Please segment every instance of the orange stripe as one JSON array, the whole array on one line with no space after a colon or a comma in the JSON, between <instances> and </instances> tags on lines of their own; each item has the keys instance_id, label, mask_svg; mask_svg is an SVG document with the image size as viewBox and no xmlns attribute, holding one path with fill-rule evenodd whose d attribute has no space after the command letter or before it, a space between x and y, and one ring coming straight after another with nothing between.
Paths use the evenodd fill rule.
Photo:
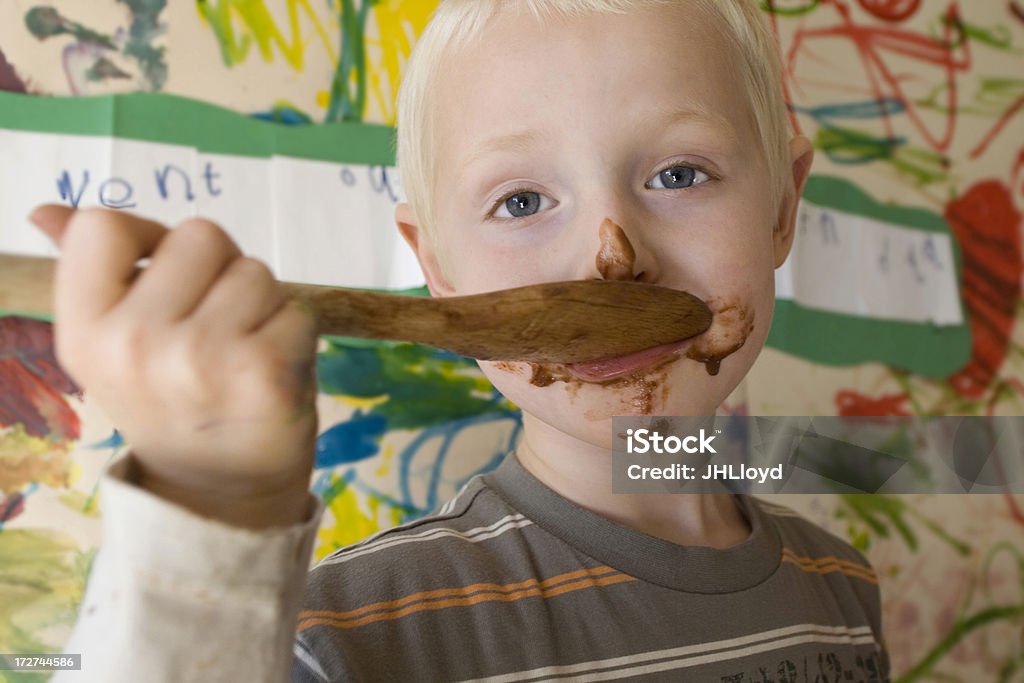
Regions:
<instances>
[{"instance_id":1,"label":"orange stripe","mask_svg":"<svg viewBox=\"0 0 1024 683\"><path fill-rule=\"evenodd\" d=\"M808 573L827 574L837 572L854 578L858 578L873 584L878 584L877 578L867 574L846 569L836 565L826 566L802 566L795 562L783 560L799 567L803 572Z\"/></svg>"},{"instance_id":2,"label":"orange stripe","mask_svg":"<svg viewBox=\"0 0 1024 683\"><path fill-rule=\"evenodd\" d=\"M831 556L819 558L813 558L798 556L788 549L784 549L782 555L782 561L795 565L805 572L823 574L838 572L848 576L861 579L873 584L878 584L877 575L871 567L847 561Z\"/></svg>"},{"instance_id":3,"label":"orange stripe","mask_svg":"<svg viewBox=\"0 0 1024 683\"><path fill-rule=\"evenodd\" d=\"M783 558L787 557L797 562L815 565L825 565L836 564L857 571L862 571L872 576L876 575L874 569L868 566L835 557L836 556L828 556L816 559L797 555L789 549L783 548Z\"/></svg>"},{"instance_id":4,"label":"orange stripe","mask_svg":"<svg viewBox=\"0 0 1024 683\"><path fill-rule=\"evenodd\" d=\"M549 598L587 588L604 586L637 580L634 577L619 572L599 578L590 577L549 588L538 585L510 593L486 592L444 600L422 601L401 609L375 613L359 618L322 617L306 618L299 623L297 631L302 631L318 625L325 625L340 628L353 628L377 621L397 619L418 612L457 606L469 606L484 602L511 602L530 597L538 597Z\"/></svg>"},{"instance_id":5,"label":"orange stripe","mask_svg":"<svg viewBox=\"0 0 1024 683\"><path fill-rule=\"evenodd\" d=\"M535 586L545 588L570 580L607 574L616 570L607 566L600 566L557 575L540 582L535 578L512 584L478 583L460 587L437 589L414 593L395 600L371 603L355 609L343 612L324 610L303 610L298 613L299 620L316 617L327 617L332 619L347 620L372 611L384 611L398 608L413 602L452 596L464 596L478 592L512 592Z\"/></svg>"},{"instance_id":6,"label":"orange stripe","mask_svg":"<svg viewBox=\"0 0 1024 683\"><path fill-rule=\"evenodd\" d=\"M814 565L837 564L847 567L862 570L869 573L874 572L871 567L833 556L828 556L817 558L813 558L797 555L789 551L784 551L783 556L801 563Z\"/></svg>"}]
</instances>

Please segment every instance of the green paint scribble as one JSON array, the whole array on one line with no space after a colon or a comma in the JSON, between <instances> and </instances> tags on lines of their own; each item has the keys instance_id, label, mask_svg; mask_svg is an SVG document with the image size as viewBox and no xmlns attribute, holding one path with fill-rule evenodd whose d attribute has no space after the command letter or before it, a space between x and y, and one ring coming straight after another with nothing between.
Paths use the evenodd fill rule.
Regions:
<instances>
[{"instance_id":1,"label":"green paint scribble","mask_svg":"<svg viewBox=\"0 0 1024 683\"><path fill-rule=\"evenodd\" d=\"M94 551L81 551L74 539L62 532L46 529L6 529L0 532L0 651L8 653L40 653L61 651L62 641L69 633L77 614ZM49 677L49 673L18 673L4 672L7 681L42 681Z\"/></svg>"},{"instance_id":2,"label":"green paint scribble","mask_svg":"<svg viewBox=\"0 0 1024 683\"><path fill-rule=\"evenodd\" d=\"M1024 601L1014 604L993 604L992 586L995 579L991 576L992 566L996 557L1007 555L1015 564L1017 584L1024 597L1024 551L1019 547L1004 540L988 549L978 571L972 574L967 593L960 607L957 617L944 636L928 650L920 660L897 679L898 683L910 683L924 679L933 679L942 675L934 669L959 644L974 632L1004 622L1017 625L1024 625ZM1023 657L1010 657L1002 666L999 677L999 682L1008 682L1024 661ZM980 606L973 604L981 598L986 603Z\"/></svg>"},{"instance_id":3,"label":"green paint scribble","mask_svg":"<svg viewBox=\"0 0 1024 683\"><path fill-rule=\"evenodd\" d=\"M957 619L942 640L931 649L923 659L902 675L895 679L896 683L911 683L925 679L932 680L934 676L933 667L958 644L972 632L995 623L1005 621L1016 623L1024 622L1024 605L1012 605L987 608L967 617Z\"/></svg>"},{"instance_id":4,"label":"green paint scribble","mask_svg":"<svg viewBox=\"0 0 1024 683\"><path fill-rule=\"evenodd\" d=\"M1013 37L1007 25L998 25L988 28L965 21L959 14L955 15L944 14L940 19L943 31L950 26L956 30L956 39L948 45L949 49L954 50L960 48L969 40L1000 50L1012 50ZM934 25L930 29L931 36L936 42L945 43L945 39L940 36L940 29Z\"/></svg>"},{"instance_id":5,"label":"green paint scribble","mask_svg":"<svg viewBox=\"0 0 1024 683\"><path fill-rule=\"evenodd\" d=\"M761 10L780 16L802 16L816 9L820 4L822 0L761 0L760 4Z\"/></svg>"},{"instance_id":6,"label":"green paint scribble","mask_svg":"<svg viewBox=\"0 0 1024 683\"><path fill-rule=\"evenodd\" d=\"M116 49L116 45L110 36L92 30L79 23L63 17L56 8L47 6L37 6L29 10L25 16L25 24L32 35L40 40L65 34L73 37L77 42L94 44L112 50Z\"/></svg>"},{"instance_id":7,"label":"green paint scribble","mask_svg":"<svg viewBox=\"0 0 1024 683\"><path fill-rule=\"evenodd\" d=\"M987 549L978 570L971 573L971 582L955 619L948 629L925 653L916 663L894 680L898 683L914 683L918 681L939 679L942 674L936 669L954 648L974 633L1001 624L1024 626L1024 602L997 604L991 587L1005 585L1007 576L992 577L992 567L997 556L1008 555L1014 562L1020 593L1024 597L1024 550L1015 544L1003 540ZM939 524L923 515L900 497L878 494L871 494L840 495L841 506L836 510L836 517L848 520L847 533L855 547L864 552L870 548L873 538L900 537L913 554L920 550L919 538L914 526L923 526L962 557L971 557L978 548L951 535ZM1012 657L1001 665L999 681L1009 681L1024 660Z\"/></svg>"},{"instance_id":8,"label":"green paint scribble","mask_svg":"<svg viewBox=\"0 0 1024 683\"><path fill-rule=\"evenodd\" d=\"M950 180L945 158L940 154L921 148L909 146L905 138L893 138L879 137L869 133L839 126L822 126L815 135L814 146L824 152L833 162L843 165L857 165L879 162L889 164L901 175L907 178L920 187Z\"/></svg>"},{"instance_id":9,"label":"green paint scribble","mask_svg":"<svg viewBox=\"0 0 1024 683\"><path fill-rule=\"evenodd\" d=\"M380 0L364 0L357 11L352 0L341 0L342 15L341 28L341 56L336 68L330 90L330 100L324 122L341 121L361 121L365 110L367 86L367 68L365 44L365 30L370 11Z\"/></svg>"},{"instance_id":10,"label":"green paint scribble","mask_svg":"<svg viewBox=\"0 0 1024 683\"><path fill-rule=\"evenodd\" d=\"M841 494L840 498L841 504L836 511L837 518L848 520L848 533L857 549L865 552L869 550L874 536L885 538L895 535L901 538L912 552L916 552L919 547L918 535L909 519L911 517L962 556L968 556L972 550L970 544L955 538L937 523L927 518L912 507L908 506L901 497L884 494Z\"/></svg>"},{"instance_id":11,"label":"green paint scribble","mask_svg":"<svg viewBox=\"0 0 1024 683\"><path fill-rule=\"evenodd\" d=\"M974 115L988 117L997 117L1003 114L1024 95L1024 79L993 77L980 77L970 104L965 103L957 106L956 111L961 115ZM948 84L937 85L926 97L916 101L918 108L948 114L951 110L947 103Z\"/></svg>"},{"instance_id":12,"label":"green paint scribble","mask_svg":"<svg viewBox=\"0 0 1024 683\"><path fill-rule=\"evenodd\" d=\"M319 354L317 372L322 393L365 399L387 398L372 407L368 414L386 417L389 429L415 429L473 416L514 412L512 405L494 389L485 378L472 374L476 365L473 361L418 345L404 344L358 347L332 342L327 349Z\"/></svg>"},{"instance_id":13,"label":"green paint scribble","mask_svg":"<svg viewBox=\"0 0 1024 683\"><path fill-rule=\"evenodd\" d=\"M153 41L164 33L165 25L160 22L160 15L166 7L166 0L116 0L128 8L131 18L123 44L119 46L115 38L89 28L62 15L57 9L47 6L32 7L25 15L25 25L33 35L41 40L69 34L78 44L94 46L106 50L119 52L139 65L143 80L149 90L158 91L162 89L168 77L168 71L165 59L165 48L153 45ZM95 82L111 79L122 79L130 77L103 55L98 55L95 62L85 73L86 80Z\"/></svg>"},{"instance_id":14,"label":"green paint scribble","mask_svg":"<svg viewBox=\"0 0 1024 683\"><path fill-rule=\"evenodd\" d=\"M161 90L168 77L168 69L164 60L165 48L153 46L153 41L163 33L165 28L159 21L159 16L165 8L166 0L117 0L129 8L132 18L128 33L128 38L123 49L124 54L138 62L144 76L153 91Z\"/></svg>"},{"instance_id":15,"label":"green paint scribble","mask_svg":"<svg viewBox=\"0 0 1024 683\"><path fill-rule=\"evenodd\" d=\"M118 68L113 62L104 57L100 57L86 72L86 78L91 81L96 82L112 79L130 79L131 75Z\"/></svg>"}]
</instances>

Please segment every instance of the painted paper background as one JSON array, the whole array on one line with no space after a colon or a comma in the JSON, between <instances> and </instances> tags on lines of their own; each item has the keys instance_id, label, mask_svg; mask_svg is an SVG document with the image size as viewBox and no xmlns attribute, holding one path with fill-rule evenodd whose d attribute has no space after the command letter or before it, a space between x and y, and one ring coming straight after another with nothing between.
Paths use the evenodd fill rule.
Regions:
<instances>
[{"instance_id":1,"label":"painted paper background","mask_svg":"<svg viewBox=\"0 0 1024 683\"><path fill-rule=\"evenodd\" d=\"M768 349L722 411L777 415L1024 414L1024 348L1021 241L1024 176L1024 5L1016 0L777 0L766 2L783 48L793 120L818 148L815 177L836 179L891 212L927 212L946 227L961 253L960 292L971 340L966 364L940 377L909 373L900 360L930 354L929 344L867 333L854 339L802 323L799 305L780 301L772 341L790 352ZM29 2L0 3L0 88L43 95L83 95L145 91L186 96L283 123L318 123L341 120L394 123L393 97L403 63L435 3L423 0L207 0L198 3L157 0L108 0ZM442 502L467 478L496 464L520 429L514 407L495 393L469 361L414 346L346 344L323 340L320 357L322 430L313 487L329 505L315 553L318 558L373 531L414 518ZM887 638L898 680L1024 681L1024 497L1002 496L866 497L801 496L783 500L866 551L881 575ZM0 652L58 651L71 625L98 538L97 476L119 444L115 431L62 374L53 359L50 326L42 321L10 317L0 320ZM889 363L854 364L858 346L892 345ZM6 680L44 680L46 675L0 673ZM889 254L907 265L927 253ZM779 681L778 672L764 672L764 681Z\"/></svg>"}]
</instances>

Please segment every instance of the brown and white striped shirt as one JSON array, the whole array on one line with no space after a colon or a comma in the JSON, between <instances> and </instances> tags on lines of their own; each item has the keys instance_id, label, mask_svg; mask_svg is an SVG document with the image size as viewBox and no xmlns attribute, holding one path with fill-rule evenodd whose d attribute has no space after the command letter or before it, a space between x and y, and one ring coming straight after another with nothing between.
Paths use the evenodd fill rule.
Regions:
<instances>
[{"instance_id":1,"label":"brown and white striped shirt","mask_svg":"<svg viewBox=\"0 0 1024 683\"><path fill-rule=\"evenodd\" d=\"M856 549L789 510L748 496L736 498L753 531L746 542L725 550L682 546L623 527L578 506L544 486L510 455L496 471L476 478L436 514L378 534L326 557L311 571L299 620L292 681L468 681L509 682L626 680L803 683L888 681L889 666L881 635L880 600L876 573Z\"/></svg>"}]
</instances>

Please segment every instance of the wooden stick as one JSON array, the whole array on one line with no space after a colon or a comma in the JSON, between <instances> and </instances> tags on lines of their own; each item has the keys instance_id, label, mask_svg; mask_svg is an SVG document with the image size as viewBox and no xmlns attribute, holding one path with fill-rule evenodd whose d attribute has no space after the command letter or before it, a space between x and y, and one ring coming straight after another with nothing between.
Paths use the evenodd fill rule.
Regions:
<instances>
[{"instance_id":1,"label":"wooden stick","mask_svg":"<svg viewBox=\"0 0 1024 683\"><path fill-rule=\"evenodd\" d=\"M685 292L634 282L593 280L549 283L468 296L437 298L402 296L372 291L289 283L282 283L288 295L308 305L315 313L321 334L410 341L440 347L476 359L574 363L615 357L693 337L709 329L712 313L702 301ZM52 314L54 259L0 255L0 310L39 314Z\"/></svg>"}]
</instances>

